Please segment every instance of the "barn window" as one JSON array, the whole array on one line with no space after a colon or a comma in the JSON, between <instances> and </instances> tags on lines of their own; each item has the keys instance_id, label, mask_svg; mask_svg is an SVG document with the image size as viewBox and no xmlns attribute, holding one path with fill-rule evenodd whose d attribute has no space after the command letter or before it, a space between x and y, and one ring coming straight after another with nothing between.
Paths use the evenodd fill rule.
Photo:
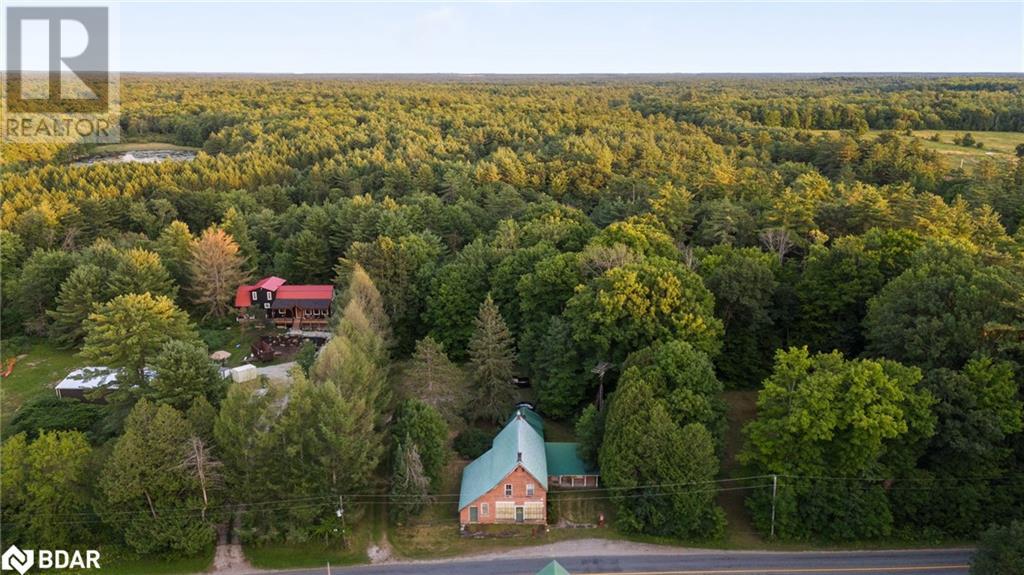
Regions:
<instances>
[{"instance_id":1,"label":"barn window","mask_svg":"<svg viewBox=\"0 0 1024 575\"><path fill-rule=\"evenodd\" d=\"M512 497L513 493L513 488L512 484L505 484L504 491L505 496L508 497Z\"/></svg>"},{"instance_id":2,"label":"barn window","mask_svg":"<svg viewBox=\"0 0 1024 575\"><path fill-rule=\"evenodd\" d=\"M258 292L254 290L255 291L250 292L251 297L252 301L256 301L258 298Z\"/></svg>"},{"instance_id":3,"label":"barn window","mask_svg":"<svg viewBox=\"0 0 1024 575\"><path fill-rule=\"evenodd\" d=\"M499 521L510 521L515 519L515 505L511 502L505 502L499 501L495 503L495 519Z\"/></svg>"},{"instance_id":4,"label":"barn window","mask_svg":"<svg viewBox=\"0 0 1024 575\"><path fill-rule=\"evenodd\" d=\"M526 486L526 496L529 497L533 497L534 495L534 485L531 483L527 483Z\"/></svg>"},{"instance_id":5,"label":"barn window","mask_svg":"<svg viewBox=\"0 0 1024 575\"><path fill-rule=\"evenodd\" d=\"M524 505L524 519L528 521L539 520L544 520L544 503L540 502L526 502Z\"/></svg>"},{"instance_id":6,"label":"barn window","mask_svg":"<svg viewBox=\"0 0 1024 575\"><path fill-rule=\"evenodd\" d=\"M482 503L481 508L481 513L484 517L488 516L489 512L489 507L488 503Z\"/></svg>"}]
</instances>

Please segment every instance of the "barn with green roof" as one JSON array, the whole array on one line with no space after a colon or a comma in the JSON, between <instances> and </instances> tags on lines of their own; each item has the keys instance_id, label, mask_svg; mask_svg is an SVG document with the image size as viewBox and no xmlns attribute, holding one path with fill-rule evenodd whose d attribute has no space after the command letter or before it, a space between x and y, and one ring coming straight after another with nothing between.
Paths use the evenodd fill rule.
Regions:
<instances>
[{"instance_id":1,"label":"barn with green roof","mask_svg":"<svg viewBox=\"0 0 1024 575\"><path fill-rule=\"evenodd\" d=\"M579 457L576 443L545 443L543 419L529 406L521 404L493 441L491 448L464 468L459 501L460 525L505 523L546 524L547 492L551 486L566 487L596 487L598 483L598 471L588 467Z\"/></svg>"}]
</instances>

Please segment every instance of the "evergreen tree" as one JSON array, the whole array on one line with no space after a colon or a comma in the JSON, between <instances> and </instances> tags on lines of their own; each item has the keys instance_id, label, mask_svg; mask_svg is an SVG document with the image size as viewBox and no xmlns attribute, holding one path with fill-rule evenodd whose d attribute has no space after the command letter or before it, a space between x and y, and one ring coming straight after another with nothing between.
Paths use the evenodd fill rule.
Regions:
<instances>
[{"instance_id":1,"label":"evergreen tree","mask_svg":"<svg viewBox=\"0 0 1024 575\"><path fill-rule=\"evenodd\" d=\"M214 363L209 359L208 351L204 345L185 341L172 340L163 344L153 362L153 368L156 374L149 384L151 399L159 404L168 404L180 410L188 410L196 398L203 397L210 401L219 402L223 395L225 382Z\"/></svg>"},{"instance_id":2,"label":"evergreen tree","mask_svg":"<svg viewBox=\"0 0 1024 575\"><path fill-rule=\"evenodd\" d=\"M143 370L167 341L174 340L197 341L198 337L186 314L176 307L169 298L162 296L155 297L147 293L119 296L97 307L85 324L85 338L81 356L87 361L111 367L123 367L129 370L127 383L141 384L144 379ZM127 386L119 390L128 392Z\"/></svg>"},{"instance_id":3,"label":"evergreen tree","mask_svg":"<svg viewBox=\"0 0 1024 575\"><path fill-rule=\"evenodd\" d=\"M423 510L429 499L428 491L431 481L424 469L415 443L408 437L396 445L390 493L389 513L393 522L400 524L404 523L409 517L417 515Z\"/></svg>"},{"instance_id":4,"label":"evergreen tree","mask_svg":"<svg viewBox=\"0 0 1024 575\"><path fill-rule=\"evenodd\" d=\"M53 308L61 286L77 265L77 256L65 251L39 249L33 252L24 263L17 286L18 292L15 297L19 307L25 318L25 330L32 334L41 335L47 331L47 317L46 310ZM11 298L11 294L4 294L4 300Z\"/></svg>"},{"instance_id":5,"label":"evergreen tree","mask_svg":"<svg viewBox=\"0 0 1024 575\"><path fill-rule=\"evenodd\" d=\"M113 295L136 294L149 294L155 297L160 296L166 296L173 300L177 294L177 289L172 278L156 253L139 249L131 249L122 253L118 264L111 273L108 282L110 291Z\"/></svg>"},{"instance_id":6,"label":"evergreen tree","mask_svg":"<svg viewBox=\"0 0 1024 575\"><path fill-rule=\"evenodd\" d=\"M246 274L252 269L259 269L260 255L256 242L252 239L245 216L232 205L226 211L222 220L221 229L238 245L238 252L245 265L243 269Z\"/></svg>"},{"instance_id":7,"label":"evergreen tree","mask_svg":"<svg viewBox=\"0 0 1024 575\"><path fill-rule=\"evenodd\" d=\"M214 445L214 429L218 414L217 409L202 395L198 395L193 400L185 414L188 421L194 433L202 439L209 445Z\"/></svg>"},{"instance_id":8,"label":"evergreen tree","mask_svg":"<svg viewBox=\"0 0 1024 575\"><path fill-rule=\"evenodd\" d=\"M416 349L411 359L411 363L403 375L400 384L406 398L417 398L435 409L449 422L457 421L466 401L466 376L462 369L449 360L441 344L428 335L416 343Z\"/></svg>"},{"instance_id":9,"label":"evergreen tree","mask_svg":"<svg viewBox=\"0 0 1024 575\"><path fill-rule=\"evenodd\" d=\"M182 286L190 285L190 276L188 267L191 256L192 245L195 239L185 223L175 220L166 226L161 232L155 243L155 248L166 268L177 285Z\"/></svg>"},{"instance_id":10,"label":"evergreen tree","mask_svg":"<svg viewBox=\"0 0 1024 575\"><path fill-rule=\"evenodd\" d=\"M80 344L85 335L84 324L95 304L107 301L109 293L106 283L107 272L92 264L84 264L75 268L61 286L60 292L56 300L56 309L46 312L53 322L51 330L54 339L64 347L70 348Z\"/></svg>"},{"instance_id":11,"label":"evergreen tree","mask_svg":"<svg viewBox=\"0 0 1024 575\"><path fill-rule=\"evenodd\" d=\"M663 403L656 399L652 385L640 376L624 379L610 402L605 427L605 437L600 452L602 483L612 490L612 501L616 508L616 524L625 531L682 537L714 537L720 534L724 526L724 513L714 505L714 490L708 488L719 469L711 434L701 424L691 424L681 428L673 421Z\"/></svg>"},{"instance_id":12,"label":"evergreen tree","mask_svg":"<svg viewBox=\"0 0 1024 575\"><path fill-rule=\"evenodd\" d=\"M514 374L514 342L500 313L489 295L480 306L475 331L469 345L469 354L473 388L471 389L472 399L469 408L471 415L475 418L500 422L510 413L514 399L514 391L511 381Z\"/></svg>"},{"instance_id":13,"label":"evergreen tree","mask_svg":"<svg viewBox=\"0 0 1024 575\"><path fill-rule=\"evenodd\" d=\"M427 404L415 399L409 399L402 403L396 413L396 420L391 433L397 442L404 441L408 447L416 449L418 459L422 462L422 469L433 486L437 487L441 481L444 468L448 459L448 449L447 444L448 428L440 414Z\"/></svg>"},{"instance_id":14,"label":"evergreen tree","mask_svg":"<svg viewBox=\"0 0 1024 575\"><path fill-rule=\"evenodd\" d=\"M203 507L201 483L183 463L188 455L192 431L182 414L169 405L157 406L144 399L138 402L126 420L124 435L117 442L99 480L104 503L99 513L104 521L124 537L124 542L137 552L145 554L175 553L184 556L192 556L212 547L215 535L212 523L193 511Z\"/></svg>"}]
</instances>

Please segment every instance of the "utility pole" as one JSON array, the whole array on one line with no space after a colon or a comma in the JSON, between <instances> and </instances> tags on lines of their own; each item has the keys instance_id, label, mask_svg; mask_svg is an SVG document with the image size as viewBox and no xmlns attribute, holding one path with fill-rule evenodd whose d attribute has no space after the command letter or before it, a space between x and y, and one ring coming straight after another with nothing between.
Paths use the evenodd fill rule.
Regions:
<instances>
[{"instance_id":1,"label":"utility pole","mask_svg":"<svg viewBox=\"0 0 1024 575\"><path fill-rule=\"evenodd\" d=\"M772 486L771 519L771 538L775 538L775 521L776 505L777 483L777 474L772 474L773 483Z\"/></svg>"}]
</instances>

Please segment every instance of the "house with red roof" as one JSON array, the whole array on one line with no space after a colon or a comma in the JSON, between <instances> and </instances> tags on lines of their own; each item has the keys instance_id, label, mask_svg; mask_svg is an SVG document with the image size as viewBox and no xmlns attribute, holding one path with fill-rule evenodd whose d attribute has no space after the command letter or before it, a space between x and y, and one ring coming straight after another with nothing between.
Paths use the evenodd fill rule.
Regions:
<instances>
[{"instance_id":1,"label":"house with red roof","mask_svg":"<svg viewBox=\"0 0 1024 575\"><path fill-rule=\"evenodd\" d=\"M308 331L326 330L331 315L334 290L332 285L288 285L285 279L273 276L261 279L257 284L239 286L236 292L235 307L242 311L253 308L263 309L265 316L277 326Z\"/></svg>"}]
</instances>

